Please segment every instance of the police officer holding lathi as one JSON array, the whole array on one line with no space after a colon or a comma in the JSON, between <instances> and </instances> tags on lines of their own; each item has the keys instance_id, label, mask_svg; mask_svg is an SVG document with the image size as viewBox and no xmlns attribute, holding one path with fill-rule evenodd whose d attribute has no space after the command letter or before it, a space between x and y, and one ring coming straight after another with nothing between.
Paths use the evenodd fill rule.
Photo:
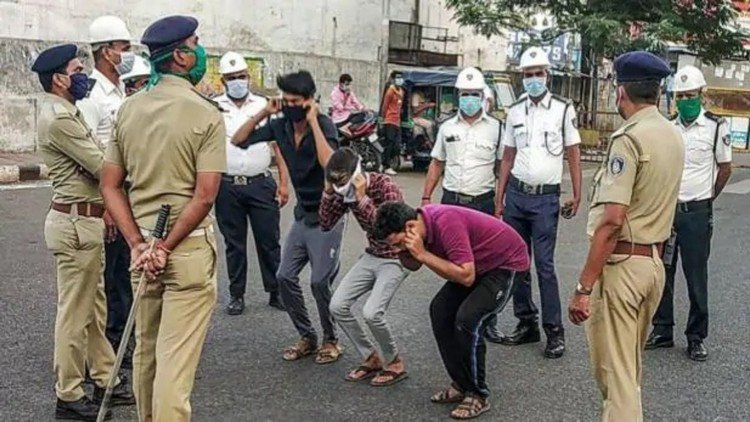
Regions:
<instances>
[{"instance_id":1,"label":"police officer holding lathi","mask_svg":"<svg viewBox=\"0 0 750 422\"><path fill-rule=\"evenodd\" d=\"M642 359L648 325L656 309L664 286L665 272L661 257L664 246L669 237L682 173L684 154L683 142L677 129L657 109L661 80L670 73L670 68L662 59L648 52L631 52L619 56L614 62L616 77L616 101L618 112L627 121L611 137L606 158L596 175L592 185L587 233L590 239L590 248L587 259L569 306L569 318L576 325L588 320L586 330L592 368L603 398L602 421L643 421L641 398Z\"/></svg>"},{"instance_id":2,"label":"police officer holding lathi","mask_svg":"<svg viewBox=\"0 0 750 422\"><path fill-rule=\"evenodd\" d=\"M225 126L219 107L194 88L206 72L206 54L195 33L198 23L195 18L183 16L170 16L152 23L143 34L141 42L148 47L153 72L148 88L124 101L116 120L112 140L108 146L101 184L105 202L132 251L132 267L145 272L148 284L136 312L136 348L134 358L134 385L139 421L189 421L191 417L190 398L202 349L217 296L216 244L210 212L218 192L222 173L226 171ZM158 240L152 252L147 243L162 205L171 205L171 211L164 238ZM133 182L127 199L121 188L126 176ZM136 291L141 271L134 271L132 280Z\"/></svg>"},{"instance_id":3,"label":"police officer holding lathi","mask_svg":"<svg viewBox=\"0 0 750 422\"><path fill-rule=\"evenodd\" d=\"M581 198L580 136L578 132L576 112L571 101L550 93L546 85L550 63L546 52L538 47L531 47L522 54L520 63L526 95L509 108L503 138L504 148L496 198L495 215L500 216L523 237L534 259L540 292L542 312L542 325L548 339L544 352L545 358L558 358L564 355L565 343L558 284L554 261L559 215L571 219L577 212ZM513 300L515 316L519 321L514 332L502 338L502 344L511 345L539 342L538 310L531 297L531 275L527 272L516 286ZM572 197L560 206L561 184L564 154L566 154L572 183Z\"/></svg>"},{"instance_id":4,"label":"police officer holding lathi","mask_svg":"<svg viewBox=\"0 0 750 422\"><path fill-rule=\"evenodd\" d=\"M653 320L654 328L646 344L646 349L674 347L673 337L674 315L673 303L674 283L679 252L683 271L687 283L690 305L688 321L685 333L688 342L687 355L691 360L704 361L709 355L703 344L708 332L708 263L713 226L713 201L724 188L731 174L732 149L728 121L705 110L702 105L701 92L706 85L704 77L700 70L692 66L685 66L676 73L673 86L678 114L673 121L675 126L681 133L685 149L685 160L672 236L664 258L666 269L666 282L662 299Z\"/></svg>"},{"instance_id":5,"label":"police officer holding lathi","mask_svg":"<svg viewBox=\"0 0 750 422\"><path fill-rule=\"evenodd\" d=\"M77 55L77 47L71 43L52 47L40 53L32 67L46 93L40 106L38 125L39 150L48 168L53 190L52 202L45 221L44 232L46 244L55 257L57 285L57 310L55 322L54 353L55 392L57 397L56 419L93 420L113 369L115 357L112 347L105 337L106 305L103 276L104 264L104 207L97 183L101 172L104 153L75 104L89 93L91 84ZM119 381L111 400L112 405L134 404L133 396L126 384ZM88 398L83 389L86 364L95 385L92 399Z\"/></svg>"}]
</instances>

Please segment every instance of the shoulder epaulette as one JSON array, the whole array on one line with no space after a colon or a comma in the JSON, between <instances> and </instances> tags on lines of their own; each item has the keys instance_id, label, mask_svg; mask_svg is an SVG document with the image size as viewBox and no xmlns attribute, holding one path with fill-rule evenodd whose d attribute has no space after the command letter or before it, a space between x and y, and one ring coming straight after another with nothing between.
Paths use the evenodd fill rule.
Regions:
<instances>
[{"instance_id":1,"label":"shoulder epaulette","mask_svg":"<svg viewBox=\"0 0 750 422\"><path fill-rule=\"evenodd\" d=\"M611 139L615 139L625 134L633 127L638 123L636 122L632 122L620 128L611 135Z\"/></svg>"},{"instance_id":2,"label":"shoulder epaulette","mask_svg":"<svg viewBox=\"0 0 750 422\"><path fill-rule=\"evenodd\" d=\"M65 115L72 116L72 114L65 105L64 105L60 103L55 103L51 106L56 116L63 116Z\"/></svg>"},{"instance_id":3,"label":"shoulder epaulette","mask_svg":"<svg viewBox=\"0 0 750 422\"><path fill-rule=\"evenodd\" d=\"M204 100L213 106L220 111L223 112L224 110L218 103L210 98L209 98L199 91L193 87L192 91L202 99Z\"/></svg>"},{"instance_id":4,"label":"shoulder epaulette","mask_svg":"<svg viewBox=\"0 0 750 422\"><path fill-rule=\"evenodd\" d=\"M704 114L705 117L719 124L726 122L726 119L723 117L715 114L707 110Z\"/></svg>"}]
</instances>

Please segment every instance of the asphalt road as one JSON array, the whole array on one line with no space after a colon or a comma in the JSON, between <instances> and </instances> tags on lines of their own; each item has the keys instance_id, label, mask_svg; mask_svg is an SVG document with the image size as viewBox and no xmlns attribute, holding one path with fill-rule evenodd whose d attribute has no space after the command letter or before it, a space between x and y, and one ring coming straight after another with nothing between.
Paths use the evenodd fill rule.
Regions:
<instances>
[{"instance_id":1,"label":"asphalt road","mask_svg":"<svg viewBox=\"0 0 750 422\"><path fill-rule=\"evenodd\" d=\"M195 421L324 421L431 420L446 419L450 408L431 404L428 396L448 383L429 327L428 303L442 283L425 268L408 277L392 303L389 318L411 375L407 381L383 390L342 381L346 370L359 362L354 350L343 340L347 349L340 363L319 367L310 359L289 363L281 360L280 350L296 341L296 333L286 314L267 307L253 253L246 313L232 318L224 313L228 294L223 255L221 261L219 301L211 325L192 398L193 416ZM685 359L685 340L680 334L686 322L687 296L684 279L678 279L676 290L676 348L646 353L643 394L646 419L662 421L750 421L750 319L747 264L750 233L750 170L736 170L729 193L722 195L716 206L710 289L711 330L707 345L711 356L705 364ZM42 229L51 194L49 186L0 189L0 347L0 421L45 421L54 419L53 333L56 297L52 255L45 248ZM600 398L589 369L584 330L566 323L568 351L562 359L553 361L542 358L542 343L512 348L489 344L487 356L488 382L493 392L493 409L483 420L536 421L591 421L597 418ZM561 222L556 266L566 304L587 252L584 209L576 219ZM349 224L343 249L342 272L351 267L363 250L364 238L357 224ZM421 197L422 174L404 173L396 177L412 204ZM501 319L503 329L510 331L514 323L510 304ZM116 408L116 420L136 420L132 409ZM282 232L290 224L291 204L283 212ZM309 289L305 289L308 303L313 304ZM585 171L589 181L592 170Z\"/></svg>"}]
</instances>

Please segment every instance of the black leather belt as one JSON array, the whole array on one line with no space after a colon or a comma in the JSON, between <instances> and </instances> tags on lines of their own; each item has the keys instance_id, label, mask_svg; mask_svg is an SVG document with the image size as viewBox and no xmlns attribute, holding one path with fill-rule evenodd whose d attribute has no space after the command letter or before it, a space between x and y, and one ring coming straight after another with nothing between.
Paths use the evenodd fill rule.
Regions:
<instances>
[{"instance_id":1,"label":"black leather belt","mask_svg":"<svg viewBox=\"0 0 750 422\"><path fill-rule=\"evenodd\" d=\"M710 209L712 205L712 199L706 199L704 200L694 201L678 203L677 206L677 212L687 213L702 210Z\"/></svg>"},{"instance_id":2,"label":"black leather belt","mask_svg":"<svg viewBox=\"0 0 750 422\"><path fill-rule=\"evenodd\" d=\"M267 172L252 176L228 175L222 175L222 179L235 185L247 185L255 181L258 181L266 178L271 175Z\"/></svg>"},{"instance_id":3,"label":"black leather belt","mask_svg":"<svg viewBox=\"0 0 750 422\"><path fill-rule=\"evenodd\" d=\"M560 185L558 184L551 185L547 184L537 185L531 185L521 181L515 177L511 176L509 181L509 185L513 188L522 193L529 195L535 195L560 194Z\"/></svg>"},{"instance_id":4,"label":"black leather belt","mask_svg":"<svg viewBox=\"0 0 750 422\"><path fill-rule=\"evenodd\" d=\"M480 195L476 196L467 195L447 190L444 190L444 196L447 201L452 202L463 205L470 204L474 204L490 199L494 197L494 191L489 191Z\"/></svg>"}]
</instances>

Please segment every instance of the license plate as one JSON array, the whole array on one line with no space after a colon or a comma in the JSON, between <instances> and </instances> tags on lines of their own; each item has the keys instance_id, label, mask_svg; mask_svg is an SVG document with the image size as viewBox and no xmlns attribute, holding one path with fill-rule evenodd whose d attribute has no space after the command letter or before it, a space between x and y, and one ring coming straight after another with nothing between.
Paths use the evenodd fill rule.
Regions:
<instances>
[{"instance_id":1,"label":"license plate","mask_svg":"<svg viewBox=\"0 0 750 422\"><path fill-rule=\"evenodd\" d=\"M374 142L378 140L378 137L376 133L373 133L367 137L370 142Z\"/></svg>"}]
</instances>

